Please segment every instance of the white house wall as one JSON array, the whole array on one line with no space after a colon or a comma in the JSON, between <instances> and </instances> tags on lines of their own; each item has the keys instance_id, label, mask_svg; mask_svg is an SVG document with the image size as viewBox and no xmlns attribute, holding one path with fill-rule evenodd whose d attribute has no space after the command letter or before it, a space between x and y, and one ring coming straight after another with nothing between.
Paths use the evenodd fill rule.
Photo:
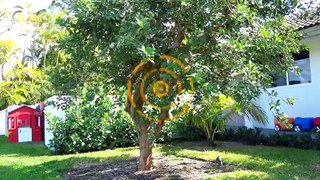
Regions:
<instances>
[{"instance_id":1,"label":"white house wall","mask_svg":"<svg viewBox=\"0 0 320 180\"><path fill-rule=\"evenodd\" d=\"M286 113L290 117L320 117L320 35L315 35L304 40L304 43L310 47L309 53L310 53L311 82L312 83L277 87L268 89L270 92L273 90L277 91L279 96L280 97L285 99L289 97L294 97L296 100L293 106L287 104L283 102L281 104L281 110ZM267 114L269 123L265 126L258 123L252 122L252 126L256 127L265 128L274 128L274 114L270 110L269 102L269 98L267 94L263 93L257 101Z\"/></svg>"},{"instance_id":2,"label":"white house wall","mask_svg":"<svg viewBox=\"0 0 320 180\"><path fill-rule=\"evenodd\" d=\"M45 123L44 127L45 129L44 133L45 132L44 136L45 141L45 145L48 146L50 142L51 139L53 139L53 133L48 129L49 125L48 119L48 115L51 116L55 116L62 119L65 119L65 112L60 109L58 109L52 105L50 105L45 107Z\"/></svg>"},{"instance_id":3,"label":"white house wall","mask_svg":"<svg viewBox=\"0 0 320 180\"><path fill-rule=\"evenodd\" d=\"M45 105L46 104L49 102L53 102L55 104L46 105L45 108L45 121L44 132L45 145L48 146L53 138L53 133L48 129L49 125L49 121L48 120L50 116L54 116L59 118L63 120L65 119L66 115L65 116L65 111L60 106L56 106L58 105L69 103L65 101L58 98L64 97L67 98L73 98L70 96L53 96L45 101Z\"/></svg>"},{"instance_id":4,"label":"white house wall","mask_svg":"<svg viewBox=\"0 0 320 180\"><path fill-rule=\"evenodd\" d=\"M7 122L6 124L7 120L6 122L7 118L7 114L8 116L7 110L2 110L4 111L0 111L0 135L6 135L6 128L7 130L6 126Z\"/></svg>"}]
</instances>

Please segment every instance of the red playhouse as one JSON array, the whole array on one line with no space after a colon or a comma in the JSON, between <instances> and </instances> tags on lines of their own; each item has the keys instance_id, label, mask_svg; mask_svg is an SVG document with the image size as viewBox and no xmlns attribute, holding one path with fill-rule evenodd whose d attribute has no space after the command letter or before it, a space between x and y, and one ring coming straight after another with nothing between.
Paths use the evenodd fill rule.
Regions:
<instances>
[{"instance_id":1,"label":"red playhouse","mask_svg":"<svg viewBox=\"0 0 320 180\"><path fill-rule=\"evenodd\" d=\"M29 106L23 105L22 106L18 106L14 108L11 108L8 112L7 122L8 138L8 143L29 142L36 142L43 141L44 139L44 117L42 111L42 107L36 109Z\"/></svg>"}]
</instances>

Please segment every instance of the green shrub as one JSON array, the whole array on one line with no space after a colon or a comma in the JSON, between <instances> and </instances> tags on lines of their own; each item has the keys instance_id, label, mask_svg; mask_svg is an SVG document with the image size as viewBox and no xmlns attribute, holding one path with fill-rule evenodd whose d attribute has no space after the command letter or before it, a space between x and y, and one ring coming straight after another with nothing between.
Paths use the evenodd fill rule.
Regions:
<instances>
[{"instance_id":1,"label":"green shrub","mask_svg":"<svg viewBox=\"0 0 320 180\"><path fill-rule=\"evenodd\" d=\"M260 129L256 128L252 129L253 128L241 127L235 131L231 129L229 129L219 134L217 137L218 140L228 140L241 142L252 145L256 145L260 144L272 146L280 146L300 148L307 149L320 149L320 133L309 132L303 133L294 134L282 133L277 133L266 136L262 134Z\"/></svg>"},{"instance_id":2,"label":"green shrub","mask_svg":"<svg viewBox=\"0 0 320 180\"><path fill-rule=\"evenodd\" d=\"M234 129L228 128L227 127L224 131L220 131L222 132L216 134L216 140L225 141L230 140L234 140L235 134L236 133Z\"/></svg>"},{"instance_id":3,"label":"green shrub","mask_svg":"<svg viewBox=\"0 0 320 180\"><path fill-rule=\"evenodd\" d=\"M75 102L71 104L70 108L66 110L66 119L62 120L57 118L49 118L50 125L50 129L53 133L53 138L49 146L57 153L73 153L93 151L102 149L125 146L135 145L137 141L137 134L134 126L128 114L124 111L124 107L116 105L116 101L112 100L104 90L104 88L99 87L97 91L94 87L85 86L78 97L76 98Z\"/></svg>"},{"instance_id":4,"label":"green shrub","mask_svg":"<svg viewBox=\"0 0 320 180\"><path fill-rule=\"evenodd\" d=\"M180 118L175 120L169 121L167 121L162 131L157 139L157 142L163 143L164 142L169 142L177 140L186 140L191 141L205 139L205 136L202 130L191 124L191 122L183 118Z\"/></svg>"},{"instance_id":5,"label":"green shrub","mask_svg":"<svg viewBox=\"0 0 320 180\"><path fill-rule=\"evenodd\" d=\"M275 133L277 134L273 134L268 137L268 142L267 140L266 145L279 146L293 147L307 149L320 149L320 134L318 133L305 133L293 134L289 134L285 133L283 134Z\"/></svg>"},{"instance_id":6,"label":"green shrub","mask_svg":"<svg viewBox=\"0 0 320 180\"><path fill-rule=\"evenodd\" d=\"M260 129L256 128L252 129L253 128L241 127L236 130L236 131L232 129L227 129L224 131L218 134L217 135L217 140L222 140L227 141L225 140L237 141L252 145L263 144L265 143L266 139L266 137L262 134Z\"/></svg>"}]
</instances>

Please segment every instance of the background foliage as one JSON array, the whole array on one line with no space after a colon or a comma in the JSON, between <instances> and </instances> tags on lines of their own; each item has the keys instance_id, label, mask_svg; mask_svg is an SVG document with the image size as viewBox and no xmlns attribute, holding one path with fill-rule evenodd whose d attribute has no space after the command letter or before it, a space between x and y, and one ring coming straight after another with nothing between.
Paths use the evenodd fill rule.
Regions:
<instances>
[{"instance_id":1,"label":"background foliage","mask_svg":"<svg viewBox=\"0 0 320 180\"><path fill-rule=\"evenodd\" d=\"M72 153L92 151L109 148L135 145L137 141L137 133L129 115L124 111L120 101L123 101L122 97L110 96L111 88L106 91L103 85L92 85L85 85L85 87L80 90L81 94L77 96L75 101L67 111L65 120L58 119L54 117L50 117L50 128L53 133L54 137L52 140L50 145L56 153Z\"/></svg>"},{"instance_id":2,"label":"background foliage","mask_svg":"<svg viewBox=\"0 0 320 180\"><path fill-rule=\"evenodd\" d=\"M251 145L258 145L279 146L290 147L306 149L320 149L320 133L310 132L294 133L290 132L272 133L268 135L263 134L259 128L253 128L241 127L238 129L229 129L216 135L217 140L228 141L235 141L240 142Z\"/></svg>"}]
</instances>

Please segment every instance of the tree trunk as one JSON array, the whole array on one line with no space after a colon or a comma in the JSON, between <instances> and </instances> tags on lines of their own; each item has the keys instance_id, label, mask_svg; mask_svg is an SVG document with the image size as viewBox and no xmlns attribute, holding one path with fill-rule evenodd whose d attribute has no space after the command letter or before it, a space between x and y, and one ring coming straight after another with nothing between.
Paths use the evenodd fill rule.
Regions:
<instances>
[{"instance_id":1,"label":"tree trunk","mask_svg":"<svg viewBox=\"0 0 320 180\"><path fill-rule=\"evenodd\" d=\"M137 114L136 110L138 110L142 111L144 102L143 98L142 98L140 93L137 89L136 91L132 92L131 97L128 96L127 102L128 102L126 109L127 111L131 116L137 127L138 131L139 140L140 154L138 167L138 171L143 171L150 170L152 166L152 151L153 145L150 141L149 136L149 130L151 123L150 121L146 120L142 120L140 116ZM157 134L161 132L164 125L164 121L169 118L169 111L167 110L161 110L161 112L159 116L159 120L157 123L156 131L155 133ZM143 72L147 72L151 70L153 66L151 62L146 64L143 68ZM131 98L135 101L136 107L133 107L130 101L130 97ZM136 78L138 77L132 77L134 78L132 79ZM139 83L138 88L140 85Z\"/></svg>"},{"instance_id":2,"label":"tree trunk","mask_svg":"<svg viewBox=\"0 0 320 180\"><path fill-rule=\"evenodd\" d=\"M207 141L210 146L216 146L215 141L215 135L217 131L217 127L215 127L211 135L212 136L208 136Z\"/></svg>"},{"instance_id":3,"label":"tree trunk","mask_svg":"<svg viewBox=\"0 0 320 180\"><path fill-rule=\"evenodd\" d=\"M138 171L141 171L150 170L152 166L152 145L149 141L148 136L148 129L150 125L150 123L146 124L146 123L139 125L139 137L140 155L139 160Z\"/></svg>"},{"instance_id":4,"label":"tree trunk","mask_svg":"<svg viewBox=\"0 0 320 180\"><path fill-rule=\"evenodd\" d=\"M128 98L127 110L130 114L137 127L138 131L139 144L140 150L139 162L138 167L138 171L143 171L150 170L152 166L152 143L150 143L149 136L149 128L151 123L150 121L141 119L140 115L138 114L137 114L136 110L138 110L142 111L142 109L144 102L139 91L135 91L132 97L136 104L135 108L133 107Z\"/></svg>"},{"instance_id":5,"label":"tree trunk","mask_svg":"<svg viewBox=\"0 0 320 180\"><path fill-rule=\"evenodd\" d=\"M140 155L139 160L138 171L143 171L150 170L152 166L152 150L153 146L148 138L149 137L148 133L149 133L148 129L149 129L151 123L149 121L148 123L144 123L139 125L139 137ZM164 125L164 121L169 118L169 111L167 110L162 110L159 116L159 120L156 129L156 135L160 133L161 132Z\"/></svg>"}]
</instances>

